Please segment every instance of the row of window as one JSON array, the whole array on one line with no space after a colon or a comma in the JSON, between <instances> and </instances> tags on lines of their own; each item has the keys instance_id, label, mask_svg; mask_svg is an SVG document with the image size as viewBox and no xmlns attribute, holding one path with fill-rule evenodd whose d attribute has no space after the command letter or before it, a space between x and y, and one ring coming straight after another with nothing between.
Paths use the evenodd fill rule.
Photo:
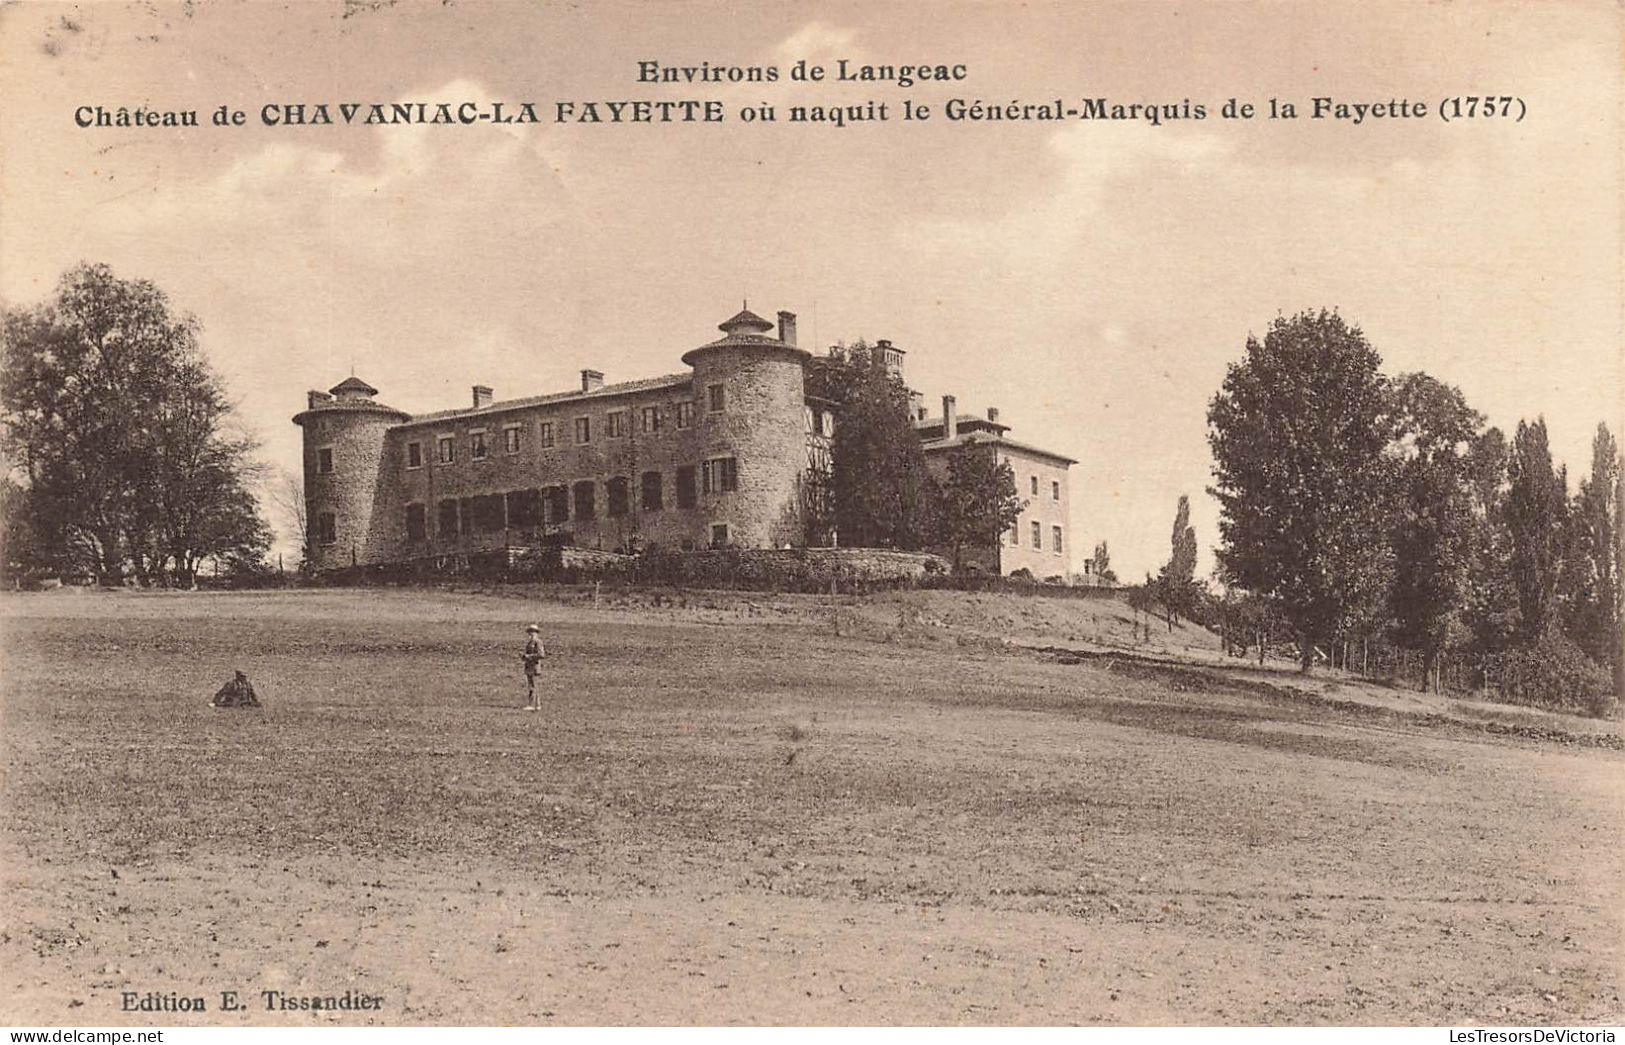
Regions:
<instances>
[{"instance_id":1,"label":"row of window","mask_svg":"<svg viewBox=\"0 0 1625 1045\"><path fill-rule=\"evenodd\" d=\"M1043 542L1042 523L1033 520L1030 524L1030 537L1031 547L1035 550L1043 550ZM1051 552L1060 553L1064 551L1063 536L1063 529L1060 525L1051 526ZM1018 525L1010 530L1010 546L1019 547L1021 543L1020 529Z\"/></svg>"},{"instance_id":2,"label":"row of window","mask_svg":"<svg viewBox=\"0 0 1625 1045\"><path fill-rule=\"evenodd\" d=\"M1039 478L1036 474L1030 477L1030 492L1033 497L1039 495ZM1057 480L1051 480L1051 490L1052 500L1060 501L1060 482Z\"/></svg>"},{"instance_id":3,"label":"row of window","mask_svg":"<svg viewBox=\"0 0 1625 1045\"><path fill-rule=\"evenodd\" d=\"M639 408L635 417L640 431L647 435L657 434L663 429L666 415L658 404ZM623 438L628 434L633 419L629 410L614 410L603 417L604 438ZM502 426L502 452L514 456L522 451L527 425L515 423ZM471 460L483 460L490 456L493 443L486 429L474 429L468 433L468 453ZM442 465L454 463L457 457L457 437L442 434L435 439L436 462ZM573 418L571 431L572 445L587 445L593 441L593 419L590 415ZM537 423L536 438L538 448L549 449L559 445L560 434L553 421ZM677 429L684 430L693 427L696 405L692 400L676 403L672 418ZM707 385L706 401L708 412L719 413L725 409L725 390L722 384ZM424 451L422 442L408 442L406 446L406 469L421 468L424 462ZM331 471L330 455L325 469L318 463L318 471Z\"/></svg>"},{"instance_id":4,"label":"row of window","mask_svg":"<svg viewBox=\"0 0 1625 1045\"><path fill-rule=\"evenodd\" d=\"M598 513L597 484L595 480L581 480L574 483L439 501L437 508L437 533L441 538L514 529L596 519ZM673 494L676 508L689 509L697 505L697 491L715 495L738 490L737 458L715 458L676 469ZM610 517L625 516L631 509L633 489L631 478L619 476L604 481L604 513ZM659 471L642 472L637 487L639 510L647 512L666 508L665 476ZM409 541L424 541L428 534L427 508L420 503L406 506L406 528Z\"/></svg>"}]
</instances>

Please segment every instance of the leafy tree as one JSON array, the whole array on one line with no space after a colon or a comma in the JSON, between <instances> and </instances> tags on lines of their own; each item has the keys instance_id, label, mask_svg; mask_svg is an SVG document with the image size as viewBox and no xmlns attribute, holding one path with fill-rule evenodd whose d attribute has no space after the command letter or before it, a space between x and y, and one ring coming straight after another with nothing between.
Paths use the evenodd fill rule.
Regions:
<instances>
[{"instance_id":1,"label":"leafy tree","mask_svg":"<svg viewBox=\"0 0 1625 1045\"><path fill-rule=\"evenodd\" d=\"M1228 655L1246 657L1249 646L1255 647L1259 664L1265 665L1268 644L1275 632L1286 628L1269 601L1252 593L1223 584L1217 608L1221 631Z\"/></svg>"},{"instance_id":2,"label":"leafy tree","mask_svg":"<svg viewBox=\"0 0 1625 1045\"><path fill-rule=\"evenodd\" d=\"M830 487L838 539L844 545L917 549L929 544L938 527L933 515L940 501L910 416L908 388L862 340L850 346L837 346L809 367L808 392L837 404L838 419L831 442Z\"/></svg>"},{"instance_id":3,"label":"leafy tree","mask_svg":"<svg viewBox=\"0 0 1625 1045\"><path fill-rule=\"evenodd\" d=\"M244 489L253 444L224 434L230 405L201 353L196 318L172 315L165 295L150 282L118 280L107 266L85 264L66 272L50 302L4 314L4 373L0 388L5 450L27 479L30 523L49 556L62 567L93 572L102 583L117 583L129 571L148 584L168 580L190 584L202 557L252 549L256 540L257 505Z\"/></svg>"},{"instance_id":4,"label":"leafy tree","mask_svg":"<svg viewBox=\"0 0 1625 1045\"><path fill-rule=\"evenodd\" d=\"M1590 475L1582 481L1571 508L1569 553L1563 571L1565 631L1591 659L1617 673L1621 644L1619 512L1618 496L1622 468L1619 447L1606 424L1600 424L1593 441L1593 455Z\"/></svg>"},{"instance_id":5,"label":"leafy tree","mask_svg":"<svg viewBox=\"0 0 1625 1045\"><path fill-rule=\"evenodd\" d=\"M1221 503L1219 562L1238 585L1270 600L1298 633L1302 671L1310 671L1316 647L1363 613L1386 592L1388 508L1392 481L1385 453L1393 428L1380 358L1358 327L1349 327L1336 313L1324 311L1276 318L1262 341L1249 336L1243 361L1232 364L1209 409L1209 440L1215 457L1213 493Z\"/></svg>"},{"instance_id":6,"label":"leafy tree","mask_svg":"<svg viewBox=\"0 0 1625 1045\"><path fill-rule=\"evenodd\" d=\"M1191 617L1197 600L1198 587L1194 577L1197 555L1197 542L1194 528L1189 524L1189 500L1187 495L1181 495L1178 499L1171 540L1171 558L1163 567L1157 580L1160 599L1169 611L1168 624L1171 631L1174 616Z\"/></svg>"},{"instance_id":7,"label":"leafy tree","mask_svg":"<svg viewBox=\"0 0 1625 1045\"><path fill-rule=\"evenodd\" d=\"M51 565L33 527L29 490L8 477L0 476L0 549L0 566L8 580L16 581L34 569Z\"/></svg>"},{"instance_id":8,"label":"leafy tree","mask_svg":"<svg viewBox=\"0 0 1625 1045\"><path fill-rule=\"evenodd\" d=\"M994 547L1015 524L1026 503L1017 495L1014 472L1007 462L999 461L989 449L966 446L953 451L949 454L945 481L940 484L940 501L937 513L938 541L951 549L951 559L955 572L961 572L963 547Z\"/></svg>"},{"instance_id":9,"label":"leafy tree","mask_svg":"<svg viewBox=\"0 0 1625 1045\"><path fill-rule=\"evenodd\" d=\"M1103 540L1096 545L1092 559L1093 569L1100 582L1106 584L1114 584L1118 583L1118 578L1110 563L1110 555L1107 541Z\"/></svg>"},{"instance_id":10,"label":"leafy tree","mask_svg":"<svg viewBox=\"0 0 1625 1045\"><path fill-rule=\"evenodd\" d=\"M1506 517L1507 467L1509 451L1504 434L1493 426L1477 436L1469 450L1466 465L1474 520L1463 619L1470 634L1469 651L1478 666L1478 686L1486 682L1485 667L1495 657L1512 646L1519 628L1517 589L1511 571L1511 538Z\"/></svg>"},{"instance_id":11,"label":"leafy tree","mask_svg":"<svg viewBox=\"0 0 1625 1045\"><path fill-rule=\"evenodd\" d=\"M1459 390L1418 372L1398 377L1394 387L1394 412L1399 424L1398 500L1393 527L1394 581L1391 596L1395 642L1418 652L1423 656L1422 690L1440 691L1439 660L1467 599L1474 531L1470 454L1484 419L1469 407Z\"/></svg>"},{"instance_id":12,"label":"leafy tree","mask_svg":"<svg viewBox=\"0 0 1625 1045\"><path fill-rule=\"evenodd\" d=\"M1131 586L1126 597L1133 614L1134 642L1140 642L1141 614L1145 616L1146 641L1150 640L1150 628L1149 619L1159 597L1154 579L1148 573L1143 583Z\"/></svg>"},{"instance_id":13,"label":"leafy tree","mask_svg":"<svg viewBox=\"0 0 1625 1045\"><path fill-rule=\"evenodd\" d=\"M1511 570L1520 612L1518 638L1521 644L1534 644L1556 623L1555 608L1564 548L1567 506L1566 473L1553 467L1544 418L1531 424L1519 421L1508 462L1509 486L1506 497L1506 516L1509 536Z\"/></svg>"}]
</instances>

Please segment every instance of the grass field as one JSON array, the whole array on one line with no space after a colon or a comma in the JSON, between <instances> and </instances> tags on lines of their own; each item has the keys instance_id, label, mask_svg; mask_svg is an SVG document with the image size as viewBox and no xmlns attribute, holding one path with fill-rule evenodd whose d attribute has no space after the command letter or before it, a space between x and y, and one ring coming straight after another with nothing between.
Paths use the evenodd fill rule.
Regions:
<instances>
[{"instance_id":1,"label":"grass field","mask_svg":"<svg viewBox=\"0 0 1625 1045\"><path fill-rule=\"evenodd\" d=\"M1621 1021L1625 760L1619 752L1532 740L1263 692L1219 672L1125 671L1108 659L1075 663L1003 645L953 615L988 619L1032 642L1112 641L1115 611L1084 603L1063 621L1047 600L984 596L975 615L944 592L918 602L746 597L613 607L517 590L497 593L53 594L4 598L1 1022L48 1026L132 1023L1589 1023ZM536 619L549 643L544 712L521 714L523 624ZM349 990L383 998L378 1012L266 1011L261 990L331 997ZM205 705L235 668L250 674L266 707L225 712ZM123 992L206 998L203 1014L124 1012ZM1212 638L1182 630L1166 653L1211 662ZM239 991L245 1010L219 1012L220 991Z\"/></svg>"}]
</instances>

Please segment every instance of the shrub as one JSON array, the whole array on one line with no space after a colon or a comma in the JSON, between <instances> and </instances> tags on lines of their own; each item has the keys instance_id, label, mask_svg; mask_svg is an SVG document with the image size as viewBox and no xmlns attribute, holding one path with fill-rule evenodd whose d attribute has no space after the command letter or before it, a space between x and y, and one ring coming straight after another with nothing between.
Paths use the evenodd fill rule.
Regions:
<instances>
[{"instance_id":1,"label":"shrub","mask_svg":"<svg viewBox=\"0 0 1625 1045\"><path fill-rule=\"evenodd\" d=\"M1614 706L1613 681L1607 672L1592 661L1569 639L1556 632L1549 632L1534 644L1490 655L1486 663L1488 677L1506 700L1515 703L1572 710L1599 717L1607 715Z\"/></svg>"}]
</instances>

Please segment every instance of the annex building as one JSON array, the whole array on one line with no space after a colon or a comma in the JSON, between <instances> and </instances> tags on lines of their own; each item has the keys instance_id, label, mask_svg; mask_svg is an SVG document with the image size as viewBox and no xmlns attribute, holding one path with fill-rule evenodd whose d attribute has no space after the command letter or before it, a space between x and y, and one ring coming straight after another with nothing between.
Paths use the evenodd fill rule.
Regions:
<instances>
[{"instance_id":1,"label":"annex building","mask_svg":"<svg viewBox=\"0 0 1625 1045\"><path fill-rule=\"evenodd\" d=\"M301 426L310 565L318 570L408 563L559 544L632 552L653 545L670 548L806 546L810 508L827 495L830 441L839 420L830 404L806 394L805 372L813 356L797 345L796 316L780 311L775 324L745 309L718 326L723 336L682 353L680 373L610 384L598 370L583 369L579 389L496 402L491 388L474 384L469 406L415 416L377 401L378 390L353 375L325 393L314 390L293 422ZM931 466L946 468L946 453L965 446L1010 462L1027 508L1006 542L965 555L984 570L1008 573L1026 567L1037 577L1069 574L1067 470L1073 460L1007 439L995 409L986 418L957 416L953 397L944 397L944 415L928 419L916 396L914 421ZM884 342L891 365L899 366L902 353ZM817 544L839 540L831 534L813 536Z\"/></svg>"}]
</instances>

